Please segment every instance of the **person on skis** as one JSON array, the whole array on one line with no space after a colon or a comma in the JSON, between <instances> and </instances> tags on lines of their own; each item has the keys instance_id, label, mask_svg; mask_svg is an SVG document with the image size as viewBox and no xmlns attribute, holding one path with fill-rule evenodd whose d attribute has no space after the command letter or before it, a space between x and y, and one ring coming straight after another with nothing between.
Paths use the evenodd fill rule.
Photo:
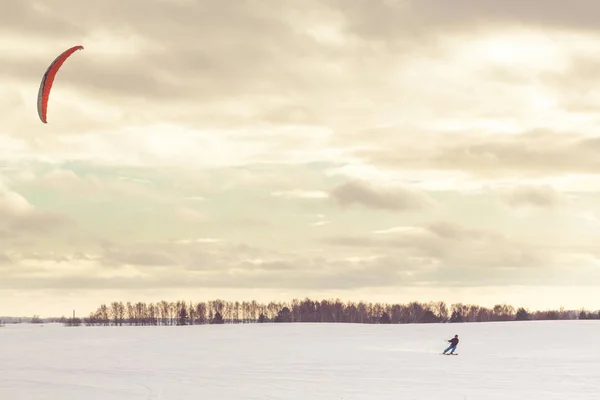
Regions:
<instances>
[{"instance_id":1,"label":"person on skis","mask_svg":"<svg viewBox=\"0 0 600 400\"><path fill-rule=\"evenodd\" d=\"M454 352L459 342L459 340L458 335L455 335L455 337L447 341L448 342L450 343L450 346L444 350L443 354L445 354L450 350L451 350L450 354L454 354Z\"/></svg>"}]
</instances>

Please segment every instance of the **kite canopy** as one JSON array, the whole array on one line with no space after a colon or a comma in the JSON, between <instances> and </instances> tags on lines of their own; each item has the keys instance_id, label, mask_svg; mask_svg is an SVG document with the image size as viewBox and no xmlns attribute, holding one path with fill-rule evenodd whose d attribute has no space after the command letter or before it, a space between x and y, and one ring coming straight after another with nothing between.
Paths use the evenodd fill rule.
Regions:
<instances>
[{"instance_id":1,"label":"kite canopy","mask_svg":"<svg viewBox=\"0 0 600 400\"><path fill-rule=\"evenodd\" d=\"M61 53L50 65L43 76L39 89L37 106L39 118L43 123L47 123L47 108L50 91L52 87L55 76L62 65L73 53L79 50L83 50L83 46L75 46Z\"/></svg>"}]
</instances>

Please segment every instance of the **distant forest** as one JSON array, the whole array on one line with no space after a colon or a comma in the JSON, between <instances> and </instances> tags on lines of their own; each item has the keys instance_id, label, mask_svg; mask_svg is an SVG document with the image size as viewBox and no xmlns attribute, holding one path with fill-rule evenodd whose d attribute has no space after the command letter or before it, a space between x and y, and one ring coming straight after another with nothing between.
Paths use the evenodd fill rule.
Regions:
<instances>
[{"instance_id":1,"label":"distant forest","mask_svg":"<svg viewBox=\"0 0 600 400\"><path fill-rule=\"evenodd\" d=\"M413 302L406 304L391 304L356 302L343 302L338 299L317 301L309 299L301 300L295 299L290 302L272 302L265 304L254 301L246 302L234 302L219 300L195 303L182 301L171 302L163 301L147 304L142 302L132 303L114 302L109 305L103 304L86 318L70 317L44 319L34 316L29 322L35 323L52 322L59 322L69 326L119 326L128 325L141 326L174 325L229 324L244 323L336 323L381 324L440 323L456 323L506 321L600 319L600 311L593 312L584 310L561 310L530 311L522 307L516 309L512 306L503 304L496 305L492 308L458 303L449 306L444 302L431 302L427 303ZM17 322L4 319L6 323Z\"/></svg>"}]
</instances>

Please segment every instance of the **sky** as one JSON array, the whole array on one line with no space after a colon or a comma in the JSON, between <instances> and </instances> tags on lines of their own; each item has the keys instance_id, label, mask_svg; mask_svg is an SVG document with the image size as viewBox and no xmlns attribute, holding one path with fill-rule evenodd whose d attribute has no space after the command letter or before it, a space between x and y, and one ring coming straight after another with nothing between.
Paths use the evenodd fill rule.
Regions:
<instances>
[{"instance_id":1,"label":"sky","mask_svg":"<svg viewBox=\"0 0 600 400\"><path fill-rule=\"evenodd\" d=\"M521 305L531 308L600 308L600 146L600 4L595 0L505 0L426 0L286 0L217 2L205 0L105 0L101 2L4 0L0 27L0 315L86 315L101 304L113 301L204 300L208 299L281 301L307 297L390 302L431 301ZM50 94L47 125L40 121L36 111L38 86L46 69L56 56L75 44L85 46L62 65Z\"/></svg>"}]
</instances>

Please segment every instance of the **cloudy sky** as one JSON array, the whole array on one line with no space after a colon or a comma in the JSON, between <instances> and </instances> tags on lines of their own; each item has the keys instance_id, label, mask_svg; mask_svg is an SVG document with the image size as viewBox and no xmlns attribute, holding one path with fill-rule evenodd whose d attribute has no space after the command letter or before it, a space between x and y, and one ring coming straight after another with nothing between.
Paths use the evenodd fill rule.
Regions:
<instances>
[{"instance_id":1,"label":"cloudy sky","mask_svg":"<svg viewBox=\"0 0 600 400\"><path fill-rule=\"evenodd\" d=\"M300 1L110 0L92 3L73 0L3 0L0 16L0 242L0 315L68 315L73 308L84 315L103 302L174 300L285 300L305 296L374 301L446 300L492 305L500 301L534 308L600 306L600 216L600 29L598 0L503 0L424 0L304 0ZM58 54L76 44L86 48L68 59L56 78L49 102L48 124L41 123L36 112L37 89L45 69Z\"/></svg>"}]
</instances>

